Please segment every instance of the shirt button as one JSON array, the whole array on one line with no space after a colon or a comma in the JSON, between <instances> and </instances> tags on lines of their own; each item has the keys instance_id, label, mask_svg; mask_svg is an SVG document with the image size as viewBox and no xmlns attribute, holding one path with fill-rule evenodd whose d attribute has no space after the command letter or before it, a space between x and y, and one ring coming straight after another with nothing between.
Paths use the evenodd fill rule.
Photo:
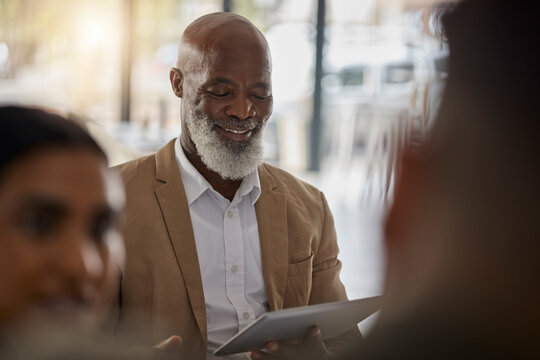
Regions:
<instances>
[{"instance_id":1,"label":"shirt button","mask_svg":"<svg viewBox=\"0 0 540 360\"><path fill-rule=\"evenodd\" d=\"M234 265L231 267L231 271L234 273L236 273L238 271L238 267L235 265Z\"/></svg>"},{"instance_id":2,"label":"shirt button","mask_svg":"<svg viewBox=\"0 0 540 360\"><path fill-rule=\"evenodd\" d=\"M227 217L232 218L233 217L233 213L230 209L228 212L227 210Z\"/></svg>"},{"instance_id":3,"label":"shirt button","mask_svg":"<svg viewBox=\"0 0 540 360\"><path fill-rule=\"evenodd\" d=\"M250 314L248 312L244 312L243 314L243 318L246 320L248 320L250 318Z\"/></svg>"}]
</instances>

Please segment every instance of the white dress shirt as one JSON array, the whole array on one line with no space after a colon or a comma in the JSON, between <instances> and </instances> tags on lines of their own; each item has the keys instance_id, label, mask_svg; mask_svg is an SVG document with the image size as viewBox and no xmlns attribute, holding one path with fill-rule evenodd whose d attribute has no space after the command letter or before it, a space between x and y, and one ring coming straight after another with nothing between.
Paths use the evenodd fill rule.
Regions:
<instances>
[{"instance_id":1,"label":"white dress shirt","mask_svg":"<svg viewBox=\"0 0 540 360\"><path fill-rule=\"evenodd\" d=\"M200 266L206 309L208 344L207 359L247 359L245 354L217 358L212 355L213 351L260 315L267 310L268 304L263 275L255 205L261 193L258 171L254 171L244 179L231 202L214 190L211 186L189 161L185 155L178 138L175 143L175 154L186 193Z\"/></svg>"}]
</instances>

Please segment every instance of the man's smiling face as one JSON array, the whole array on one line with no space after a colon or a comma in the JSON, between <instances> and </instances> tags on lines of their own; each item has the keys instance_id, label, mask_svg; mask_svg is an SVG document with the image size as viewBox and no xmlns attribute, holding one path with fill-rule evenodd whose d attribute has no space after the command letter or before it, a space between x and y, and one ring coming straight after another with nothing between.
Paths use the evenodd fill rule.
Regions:
<instances>
[{"instance_id":1,"label":"man's smiling face","mask_svg":"<svg viewBox=\"0 0 540 360\"><path fill-rule=\"evenodd\" d=\"M184 124L183 131L187 131L191 140L195 145L197 152L206 166L226 179L238 180L255 170L262 159L262 132L271 114L273 102L271 84L271 62L267 44L262 38L241 28L232 30L227 34L214 39L212 44L190 49L192 58L202 59L200 63L195 65L190 61L190 71L184 71L182 117Z\"/></svg>"}]
</instances>

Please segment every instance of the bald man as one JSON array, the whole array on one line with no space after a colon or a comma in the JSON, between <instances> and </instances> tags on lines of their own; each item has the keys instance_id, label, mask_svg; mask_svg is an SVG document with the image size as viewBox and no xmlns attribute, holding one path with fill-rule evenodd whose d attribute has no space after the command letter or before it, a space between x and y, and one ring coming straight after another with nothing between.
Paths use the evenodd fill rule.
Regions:
<instances>
[{"instance_id":1,"label":"bald man","mask_svg":"<svg viewBox=\"0 0 540 360\"><path fill-rule=\"evenodd\" d=\"M129 333L137 345L149 345L176 333L183 338L181 352L184 359L213 358L212 351L250 323L262 312L347 299L345 290L339 278L341 266L332 216L322 192L285 172L262 162L262 134L272 111L271 59L268 45L262 33L243 17L229 13L213 13L195 20L185 31L180 44L177 65L170 71L170 81L175 95L181 98L182 133L155 154L119 166L126 185L128 203L126 233L127 263L122 279L118 333ZM343 343L360 337L356 328L341 337L322 343L317 333L308 342L291 347L286 344L272 344L271 349L281 356L301 357L306 346L318 349L322 359L342 347ZM229 358L246 359L246 353Z\"/></svg>"}]
</instances>

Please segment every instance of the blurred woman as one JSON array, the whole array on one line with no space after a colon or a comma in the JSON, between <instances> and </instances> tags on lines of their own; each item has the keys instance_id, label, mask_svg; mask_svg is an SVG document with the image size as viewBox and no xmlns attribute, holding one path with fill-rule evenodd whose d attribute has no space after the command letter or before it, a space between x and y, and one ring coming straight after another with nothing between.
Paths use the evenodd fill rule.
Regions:
<instances>
[{"instance_id":1,"label":"blurred woman","mask_svg":"<svg viewBox=\"0 0 540 360\"><path fill-rule=\"evenodd\" d=\"M106 156L94 140L75 123L41 110L17 107L0 107L0 341L22 326L35 328L35 324L90 327L96 323L108 305L117 286L117 269L122 265L124 254L123 243L119 233L118 219L124 203L122 184L108 169Z\"/></svg>"}]
</instances>

